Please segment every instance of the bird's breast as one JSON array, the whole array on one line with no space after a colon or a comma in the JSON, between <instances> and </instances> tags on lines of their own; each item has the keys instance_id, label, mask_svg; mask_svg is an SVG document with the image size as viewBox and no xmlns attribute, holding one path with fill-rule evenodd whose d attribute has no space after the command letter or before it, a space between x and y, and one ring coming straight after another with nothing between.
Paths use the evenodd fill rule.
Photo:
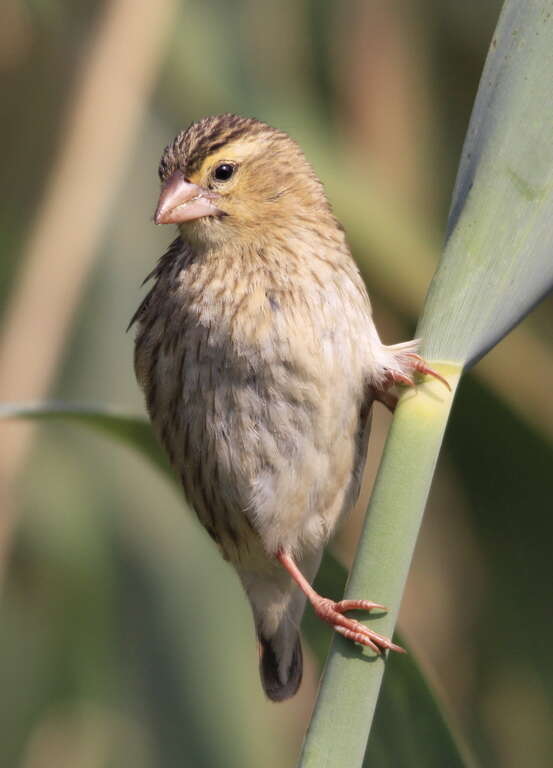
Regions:
<instances>
[{"instance_id":1,"label":"bird's breast","mask_svg":"<svg viewBox=\"0 0 553 768\"><path fill-rule=\"evenodd\" d=\"M227 551L251 529L262 537L265 549L273 551L287 536L297 540L309 516L318 516L314 535L322 538L333 523L324 520L325 509L337 517L355 469L358 452L359 412L365 386L360 331L367 318L362 307L349 304L345 293L321 290L321 281L310 281L305 285L235 274L226 277L217 271L208 279L193 272L165 284L160 280L140 324L136 348L136 371L145 393L153 424L180 476L186 494L211 534L225 543Z\"/></svg>"}]
</instances>

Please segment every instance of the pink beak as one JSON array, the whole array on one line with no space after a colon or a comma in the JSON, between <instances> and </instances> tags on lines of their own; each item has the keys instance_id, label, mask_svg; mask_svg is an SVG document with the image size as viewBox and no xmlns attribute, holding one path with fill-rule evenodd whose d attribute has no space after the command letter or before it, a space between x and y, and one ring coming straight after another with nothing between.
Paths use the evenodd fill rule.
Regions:
<instances>
[{"instance_id":1,"label":"pink beak","mask_svg":"<svg viewBox=\"0 0 553 768\"><path fill-rule=\"evenodd\" d=\"M154 218L156 224L180 223L220 213L219 209L210 201L216 196L208 190L187 181L181 171L175 171L163 185Z\"/></svg>"}]
</instances>

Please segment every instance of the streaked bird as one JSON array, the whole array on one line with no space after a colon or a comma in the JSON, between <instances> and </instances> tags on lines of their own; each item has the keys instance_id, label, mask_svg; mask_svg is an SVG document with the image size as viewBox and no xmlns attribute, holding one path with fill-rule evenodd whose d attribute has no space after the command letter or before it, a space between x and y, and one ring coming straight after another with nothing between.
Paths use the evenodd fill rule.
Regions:
<instances>
[{"instance_id":1,"label":"streaked bird","mask_svg":"<svg viewBox=\"0 0 553 768\"><path fill-rule=\"evenodd\" d=\"M154 283L131 322L137 322L135 369L153 426L194 510L223 555L236 569L250 602L259 641L261 681L268 697L278 702L295 694L302 679L302 654L298 630L307 596L317 614L339 633L378 652L402 649L344 613L383 607L363 599L334 602L317 594L311 585L329 537L357 500L365 461L373 401L380 400L393 409L394 397L388 390L396 383L412 385L414 372L436 375L416 353L416 341L386 347L378 337L365 285L352 258L343 229L335 219L322 185L297 144L286 134L258 120L227 114L200 120L181 132L163 153L159 169L162 188L154 222L178 225L178 235L149 276Z\"/></svg>"}]
</instances>

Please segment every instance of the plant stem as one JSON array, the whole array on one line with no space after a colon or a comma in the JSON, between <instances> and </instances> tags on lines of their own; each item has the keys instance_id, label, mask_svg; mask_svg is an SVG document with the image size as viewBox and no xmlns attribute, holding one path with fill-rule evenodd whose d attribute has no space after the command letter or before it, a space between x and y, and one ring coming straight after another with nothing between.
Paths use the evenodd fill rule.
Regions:
<instances>
[{"instance_id":1,"label":"plant stem","mask_svg":"<svg viewBox=\"0 0 553 768\"><path fill-rule=\"evenodd\" d=\"M376 614L366 622L382 634L392 634L397 617L406 579L449 414L462 369L459 365L432 362L432 366L446 377L451 387L450 393L439 381L428 380L416 389L404 391L394 417L345 594L345 598L364 598L381 602L389 607L387 615ZM385 666L383 659L335 635L326 665L314 713L305 740L300 761L300 768L320 768L346 765L350 768L356 768L362 764Z\"/></svg>"}]
</instances>

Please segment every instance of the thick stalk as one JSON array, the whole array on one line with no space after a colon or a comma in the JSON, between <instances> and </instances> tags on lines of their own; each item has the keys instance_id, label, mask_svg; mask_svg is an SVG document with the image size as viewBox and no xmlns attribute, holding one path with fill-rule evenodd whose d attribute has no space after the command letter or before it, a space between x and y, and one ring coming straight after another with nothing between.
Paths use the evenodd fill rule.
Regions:
<instances>
[{"instance_id":1,"label":"thick stalk","mask_svg":"<svg viewBox=\"0 0 553 768\"><path fill-rule=\"evenodd\" d=\"M441 444L455 392L462 370L460 366L432 362L432 366L446 377L451 387L451 393L438 381L430 380L415 389L404 393L396 410L345 595L346 598L365 598L388 605L388 613L373 616L365 622L375 630L388 635L393 632L407 576ZM331 647L312 720L305 740L300 761L300 768L319 768L341 766L356 768L362 764L385 666L384 660L336 635Z\"/></svg>"}]
</instances>

